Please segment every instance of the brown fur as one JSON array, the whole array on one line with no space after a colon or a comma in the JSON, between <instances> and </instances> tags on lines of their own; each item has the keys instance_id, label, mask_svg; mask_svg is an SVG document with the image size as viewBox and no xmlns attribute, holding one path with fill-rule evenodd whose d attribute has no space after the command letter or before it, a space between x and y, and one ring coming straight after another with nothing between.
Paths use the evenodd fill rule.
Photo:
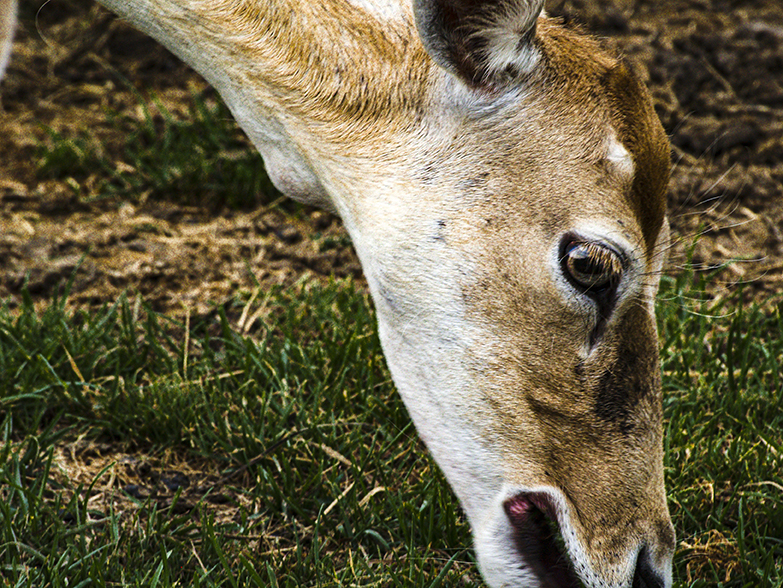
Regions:
<instances>
[{"instance_id":1,"label":"brown fur","mask_svg":"<svg viewBox=\"0 0 783 588\"><path fill-rule=\"evenodd\" d=\"M504 112L507 121L491 120L504 128L490 144L483 134L463 149L485 154L475 169L464 171L467 178L488 171L489 179L478 189L472 184L470 200L476 204L484 223L453 228L483 274L464 285L466 303L484 317L484 327L494 333L474 349L476 380L485 383L485 397L492 410L476 418L491 421L497 443L508 443L509 478L528 485L555 485L565 493L578 516L575 524L584 541L602 561L613 563L644 536L661 537L663 546L673 547L674 538L663 493L661 395L655 323L643 294L617 309L598 345L584 362L574 351L587 329L582 314L565 309L543 265L542 254L578 219L600 218L621 223L630 241L639 245L650 267L665 216L665 191L670 167L667 141L641 83L624 65L589 39L543 20L538 41L546 57L546 65L532 81L523 119ZM633 156L635 173L631 182L606 170L605 139L612 132ZM524 461L517 460L519 446L526 448Z\"/></svg>"},{"instance_id":2,"label":"brown fur","mask_svg":"<svg viewBox=\"0 0 783 588\"><path fill-rule=\"evenodd\" d=\"M609 70L603 81L613 113L613 125L618 131L620 141L628 148L635 160L636 172L629 199L641 224L649 255L661 228L665 212L665 197L670 175L670 149L668 140L654 110L648 93L637 77L631 73L624 64L620 63Z\"/></svg>"},{"instance_id":3,"label":"brown fur","mask_svg":"<svg viewBox=\"0 0 783 588\"><path fill-rule=\"evenodd\" d=\"M206 7L221 29L234 32L233 45L242 52L241 60L250 66L242 70L250 83L269 89L272 96L280 99L287 112L320 125L329 138L339 142L356 141L352 131L386 134L412 125L423 110L430 67L423 48L416 38L411 38L412 19L397 27L379 23L374 16L343 1L312 2L308 0L293 0L287 3L246 0L240 2L216 0Z\"/></svg>"}]
</instances>

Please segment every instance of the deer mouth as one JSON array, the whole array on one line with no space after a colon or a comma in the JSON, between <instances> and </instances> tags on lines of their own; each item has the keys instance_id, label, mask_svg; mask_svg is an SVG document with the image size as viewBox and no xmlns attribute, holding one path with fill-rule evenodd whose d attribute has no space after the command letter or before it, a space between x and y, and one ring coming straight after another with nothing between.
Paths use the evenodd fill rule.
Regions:
<instances>
[{"instance_id":1,"label":"deer mouth","mask_svg":"<svg viewBox=\"0 0 783 588\"><path fill-rule=\"evenodd\" d=\"M548 495L540 492L522 492L505 501L503 506L513 529L513 539L517 550L520 554L529 572L536 576L543 588L580 588L582 585L576 575L560 534L560 530L554 504Z\"/></svg>"}]
</instances>

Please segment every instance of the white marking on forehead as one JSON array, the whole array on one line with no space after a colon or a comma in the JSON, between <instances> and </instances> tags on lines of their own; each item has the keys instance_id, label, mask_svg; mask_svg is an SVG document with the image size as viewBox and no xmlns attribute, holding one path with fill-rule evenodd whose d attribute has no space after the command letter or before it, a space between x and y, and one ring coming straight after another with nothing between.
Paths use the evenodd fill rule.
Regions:
<instances>
[{"instance_id":1,"label":"white marking on forehead","mask_svg":"<svg viewBox=\"0 0 783 588\"><path fill-rule=\"evenodd\" d=\"M348 0L348 3L356 7L376 16L381 20L395 20L400 21L404 19L405 12L402 7L403 3L398 0Z\"/></svg>"},{"instance_id":2,"label":"white marking on forehead","mask_svg":"<svg viewBox=\"0 0 783 588\"><path fill-rule=\"evenodd\" d=\"M634 172L634 162L630 153L614 136L610 136L607 142L607 148L606 159L614 165L618 172L628 176L632 176Z\"/></svg>"}]
</instances>

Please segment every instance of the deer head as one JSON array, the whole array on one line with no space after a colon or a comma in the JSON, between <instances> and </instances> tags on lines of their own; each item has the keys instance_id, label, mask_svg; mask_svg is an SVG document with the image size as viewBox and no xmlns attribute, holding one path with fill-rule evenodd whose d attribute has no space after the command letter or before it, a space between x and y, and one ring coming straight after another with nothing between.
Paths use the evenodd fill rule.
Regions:
<instances>
[{"instance_id":1,"label":"deer head","mask_svg":"<svg viewBox=\"0 0 783 588\"><path fill-rule=\"evenodd\" d=\"M413 5L380 0L105 0L102 1L168 46L212 82L263 155L271 178L284 193L339 212L361 259L377 311L380 336L391 372L420 434L459 497L472 527L480 569L490 587L650 588L670 586L674 535L667 508L663 477L661 389L653 302L668 237L664 200L669 171L668 143L642 84L626 66L592 40L543 16L543 0L414 0Z\"/></svg>"},{"instance_id":2,"label":"deer head","mask_svg":"<svg viewBox=\"0 0 783 588\"><path fill-rule=\"evenodd\" d=\"M674 536L665 500L661 444L661 397L653 298L668 236L665 214L665 193L669 172L668 144L645 89L627 67L588 40L539 17L543 1L511 0L490 2L415 0L416 23L426 50L444 72L440 75L471 95L451 114L459 131L433 181L451 213L435 220L438 248L446 254L430 268L427 283L430 313L440 317L425 327L411 304L402 314L390 309L387 355L408 354L391 369L415 391L409 404L418 427L465 506L473 528L480 567L490 586L575 586L577 576L587 587L669 586ZM404 326L406 314L437 354L422 368ZM563 550L552 539L552 526L560 531ZM455 296L445 295L443 283L449 283Z\"/></svg>"}]
</instances>

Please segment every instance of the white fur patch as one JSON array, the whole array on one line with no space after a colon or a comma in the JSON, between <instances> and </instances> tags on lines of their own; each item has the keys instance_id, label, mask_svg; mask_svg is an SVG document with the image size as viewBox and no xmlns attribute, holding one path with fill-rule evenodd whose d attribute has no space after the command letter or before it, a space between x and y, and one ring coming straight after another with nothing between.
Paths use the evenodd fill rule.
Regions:
<instances>
[{"instance_id":1,"label":"white fur patch","mask_svg":"<svg viewBox=\"0 0 783 588\"><path fill-rule=\"evenodd\" d=\"M635 168L633 159L629 151L613 136L607 140L607 149L606 158L615 168L618 172L631 177Z\"/></svg>"},{"instance_id":2,"label":"white fur patch","mask_svg":"<svg viewBox=\"0 0 783 588\"><path fill-rule=\"evenodd\" d=\"M401 1L393 0L348 0L348 3L355 7L374 15L381 21L388 20L395 20L400 21L404 19L404 14Z\"/></svg>"}]
</instances>

